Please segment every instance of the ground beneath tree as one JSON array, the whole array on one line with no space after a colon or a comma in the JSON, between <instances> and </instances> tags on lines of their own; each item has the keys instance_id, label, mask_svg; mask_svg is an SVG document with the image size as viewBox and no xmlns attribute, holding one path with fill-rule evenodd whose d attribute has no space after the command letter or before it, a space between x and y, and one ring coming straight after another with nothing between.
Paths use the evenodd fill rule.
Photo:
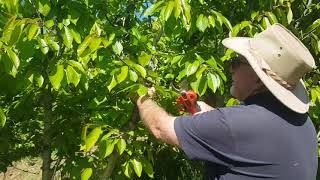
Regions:
<instances>
[{"instance_id":1,"label":"ground beneath tree","mask_svg":"<svg viewBox=\"0 0 320 180\"><path fill-rule=\"evenodd\" d=\"M14 162L12 167L8 167L7 171L4 173L0 173L0 180L41 180L41 166L42 162L41 158L25 158L19 161L15 162Z\"/></svg>"}]
</instances>

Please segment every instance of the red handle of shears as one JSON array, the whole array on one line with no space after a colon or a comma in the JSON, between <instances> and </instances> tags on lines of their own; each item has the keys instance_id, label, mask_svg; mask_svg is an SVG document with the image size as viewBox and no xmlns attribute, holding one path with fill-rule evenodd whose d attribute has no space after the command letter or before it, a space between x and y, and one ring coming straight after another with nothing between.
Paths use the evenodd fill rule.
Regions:
<instances>
[{"instance_id":1,"label":"red handle of shears","mask_svg":"<svg viewBox=\"0 0 320 180\"><path fill-rule=\"evenodd\" d=\"M185 110L183 109L185 109L192 114L196 114L195 113L200 111L200 107L196 104L198 96L194 91L190 90L186 92L182 92L182 94L177 100L176 104L178 105L182 105L184 107L178 110L180 111L180 112Z\"/></svg>"}]
</instances>

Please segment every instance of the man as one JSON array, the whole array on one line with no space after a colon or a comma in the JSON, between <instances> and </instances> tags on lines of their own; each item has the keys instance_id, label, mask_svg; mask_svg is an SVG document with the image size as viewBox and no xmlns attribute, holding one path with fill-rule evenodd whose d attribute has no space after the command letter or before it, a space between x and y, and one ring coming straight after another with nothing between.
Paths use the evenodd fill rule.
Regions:
<instances>
[{"instance_id":1,"label":"man","mask_svg":"<svg viewBox=\"0 0 320 180\"><path fill-rule=\"evenodd\" d=\"M170 115L147 96L140 97L137 102L141 118L145 124L156 137L167 143L180 147L189 158L207 161L205 179L242 180L264 179L291 180L311 180L316 178L317 166L317 141L315 128L307 114L309 103L308 95L301 79L308 71L315 67L314 59L304 45L288 30L279 24L275 24L253 38L238 37L225 39L222 44L240 54L240 58L232 62L231 71L233 83L231 89L231 94L243 103L238 106L214 109L202 102L198 102L202 112L192 116L186 116L174 117Z\"/></svg>"}]
</instances>

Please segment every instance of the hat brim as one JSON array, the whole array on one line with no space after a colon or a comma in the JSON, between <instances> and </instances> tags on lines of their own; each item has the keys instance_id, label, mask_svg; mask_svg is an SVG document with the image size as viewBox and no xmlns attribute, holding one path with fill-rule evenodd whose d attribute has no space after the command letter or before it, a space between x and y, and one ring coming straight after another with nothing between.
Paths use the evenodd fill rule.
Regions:
<instances>
[{"instance_id":1,"label":"hat brim","mask_svg":"<svg viewBox=\"0 0 320 180\"><path fill-rule=\"evenodd\" d=\"M292 110L298 113L306 113L309 108L309 99L307 91L301 78L293 90L289 90L285 88L278 83L264 72L259 65L257 61L258 58L254 54L250 52L250 38L244 37L234 37L232 38L228 38L223 40L222 44L226 47L231 49L245 57L253 69L264 84L269 90L279 101Z\"/></svg>"}]
</instances>

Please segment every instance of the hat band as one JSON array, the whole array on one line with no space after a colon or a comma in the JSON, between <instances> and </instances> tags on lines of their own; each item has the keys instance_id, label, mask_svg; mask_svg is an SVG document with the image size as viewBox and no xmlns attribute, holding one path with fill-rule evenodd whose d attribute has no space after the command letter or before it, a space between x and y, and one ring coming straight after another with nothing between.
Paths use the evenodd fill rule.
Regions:
<instances>
[{"instance_id":1,"label":"hat band","mask_svg":"<svg viewBox=\"0 0 320 180\"><path fill-rule=\"evenodd\" d=\"M262 68L262 69L265 73L279 84L285 88L289 90L293 90L295 87L295 85L292 85L288 83L288 82L284 80L274 72L273 71L268 69Z\"/></svg>"},{"instance_id":2,"label":"hat band","mask_svg":"<svg viewBox=\"0 0 320 180\"><path fill-rule=\"evenodd\" d=\"M251 41L249 42L250 48L248 49L251 54L257 58L258 59L256 59L260 67L265 73L279 84L285 88L289 90L293 90L295 87L295 85L293 85L284 80L278 75L273 71L270 69L269 65L266 64L264 60L259 54L260 53L256 52L256 49L252 47Z\"/></svg>"}]
</instances>

